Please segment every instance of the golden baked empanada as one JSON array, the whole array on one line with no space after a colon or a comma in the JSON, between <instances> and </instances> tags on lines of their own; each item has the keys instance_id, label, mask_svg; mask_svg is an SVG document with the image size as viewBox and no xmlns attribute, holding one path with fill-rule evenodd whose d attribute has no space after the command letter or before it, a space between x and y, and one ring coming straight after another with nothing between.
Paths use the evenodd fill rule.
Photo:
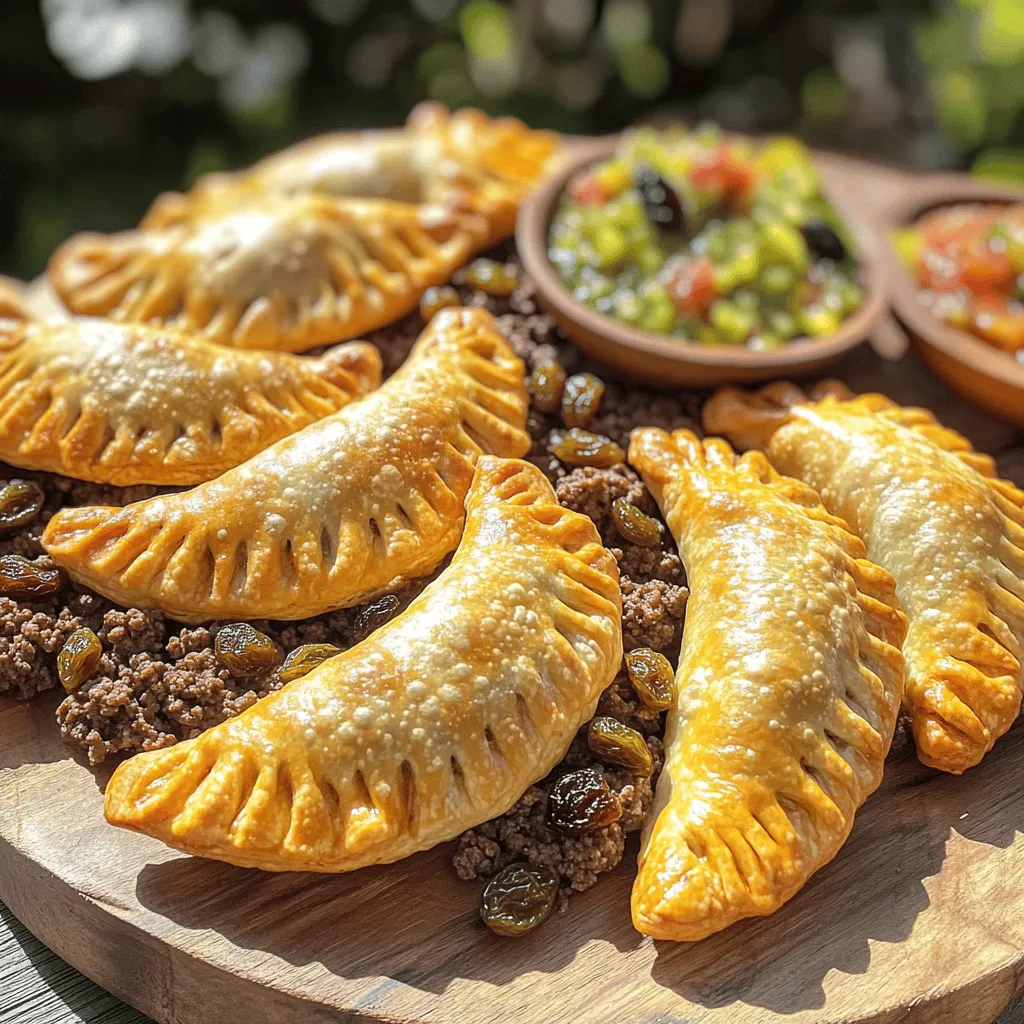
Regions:
<instances>
[{"instance_id":1,"label":"golden baked empanada","mask_svg":"<svg viewBox=\"0 0 1024 1024\"><path fill-rule=\"evenodd\" d=\"M315 360L274 352L240 352L157 327L118 324L92 317L58 322L0 320L0 459L18 467L59 473L85 480L128 486L133 484L188 485L210 480L296 430L338 410L380 385L381 359L374 347L362 341L339 345Z\"/></svg>"},{"instance_id":2,"label":"golden baked empanada","mask_svg":"<svg viewBox=\"0 0 1024 1024\"><path fill-rule=\"evenodd\" d=\"M405 364L378 392L276 443L237 468L190 491L148 499L123 508L87 507L62 509L50 520L42 541L47 550L75 578L125 606L154 607L183 622L228 618L303 618L359 602L433 570L456 545L463 525L463 503L480 453L519 457L528 450L524 369L486 310L455 309L441 311L426 329Z\"/></svg>"},{"instance_id":3,"label":"golden baked empanada","mask_svg":"<svg viewBox=\"0 0 1024 1024\"><path fill-rule=\"evenodd\" d=\"M130 231L112 235L83 234L72 239L55 252L49 270L55 288L71 311L131 322L156 322L232 346L295 351L361 334L412 311L426 287L442 283L484 242L487 227L481 217L448 212L438 206L414 205L384 200L334 199L300 194L290 198L267 197L164 229Z\"/></svg>"},{"instance_id":4,"label":"golden baked empanada","mask_svg":"<svg viewBox=\"0 0 1024 1024\"><path fill-rule=\"evenodd\" d=\"M925 409L902 408L879 394L852 397L843 386L825 386L815 402L792 384L775 384L753 395L731 388L718 393L704 409L707 430L727 435L739 445L763 447L778 470L797 476L819 489L826 507L846 520L867 544L868 556L894 574L901 603L908 616L906 705L922 762L956 774L977 763L1016 718L1021 704L1021 652L1024 641L1024 492L997 478L993 459L973 451L966 438L941 426Z\"/></svg>"},{"instance_id":5,"label":"golden baked empanada","mask_svg":"<svg viewBox=\"0 0 1024 1024\"><path fill-rule=\"evenodd\" d=\"M679 546L690 589L674 707L668 713L665 763L643 839L632 899L633 921L638 930L661 939L698 940L744 917L768 915L798 891L812 873L835 856L852 827L855 811L878 785L896 721L904 678L900 648L907 620L895 607L894 582L888 573L864 559L864 545L822 507L817 494L803 483L778 476L759 451L738 458L720 438L701 442L691 432L643 428L632 434L629 457L653 493Z\"/></svg>"},{"instance_id":6,"label":"golden baked empanada","mask_svg":"<svg viewBox=\"0 0 1024 1024\"><path fill-rule=\"evenodd\" d=\"M270 870L342 871L395 860L434 845L507 810L531 783L544 775L561 759L578 728L592 715L600 693L613 680L622 658L618 567L589 519L559 506L550 484L536 467L523 462L481 457L466 505L466 532L450 566L400 615L359 644L259 702L242 715L167 750L141 754L119 767L107 787L105 808L108 821L155 836L190 853Z\"/></svg>"},{"instance_id":7,"label":"golden baked empanada","mask_svg":"<svg viewBox=\"0 0 1024 1024\"><path fill-rule=\"evenodd\" d=\"M384 198L409 203L427 203L482 216L487 222L485 246L512 233L518 207L525 195L557 161L558 137L552 132L532 130L515 118L489 118L479 110L465 109L451 113L440 104L426 102L414 108L404 129L333 133L308 140L265 159L241 173L205 175L188 195L168 193L159 197L141 224L145 228L162 228L264 195L285 196L307 194L354 198Z\"/></svg>"}]
</instances>

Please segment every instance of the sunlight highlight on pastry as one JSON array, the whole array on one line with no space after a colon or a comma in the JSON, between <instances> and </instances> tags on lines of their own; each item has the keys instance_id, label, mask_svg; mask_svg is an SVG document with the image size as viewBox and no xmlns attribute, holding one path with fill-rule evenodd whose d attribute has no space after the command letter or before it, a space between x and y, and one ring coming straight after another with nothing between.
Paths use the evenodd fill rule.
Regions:
<instances>
[{"instance_id":1,"label":"sunlight highlight on pastry","mask_svg":"<svg viewBox=\"0 0 1024 1024\"><path fill-rule=\"evenodd\" d=\"M189 485L212 479L284 437L336 411L380 385L381 358L373 346L361 341L336 346L317 359L272 352L248 353L219 346L162 328L117 324L91 317L57 322L0 320L0 459L21 468L54 472L84 480L123 486L136 484Z\"/></svg>"},{"instance_id":2,"label":"sunlight highlight on pastry","mask_svg":"<svg viewBox=\"0 0 1024 1024\"><path fill-rule=\"evenodd\" d=\"M556 764L618 670L622 656L618 567L589 518L561 507L543 473L529 463L485 457L480 459L466 503L466 532L450 566L404 612L361 643L265 698L245 713L171 749L138 755L118 768L106 789L105 813L110 823L149 834L190 853L269 870L345 871L370 864L390 862L446 840L508 809L526 788Z\"/></svg>"},{"instance_id":3,"label":"sunlight highlight on pastry","mask_svg":"<svg viewBox=\"0 0 1024 1024\"><path fill-rule=\"evenodd\" d=\"M654 495L679 546L690 590L674 707L668 711L665 764L645 831L632 898L634 926L655 938L697 941L745 917L768 915L797 892L813 872L833 858L850 832L856 810L879 784L899 709L904 667L899 648L906 633L906 617L897 609L892 576L864 558L864 547L841 520L826 512L812 488L776 474L760 452L738 457L722 439L698 440L691 432L640 428L632 434L629 457Z\"/></svg>"},{"instance_id":4,"label":"sunlight highlight on pastry","mask_svg":"<svg viewBox=\"0 0 1024 1024\"><path fill-rule=\"evenodd\" d=\"M761 446L776 467L820 489L825 505L865 539L869 556L894 574L899 599L910 620L904 651L908 673L905 702L922 762L956 774L978 763L1019 714L1022 688L1021 650L1024 645L1024 492L996 475L995 462L921 408L903 408L880 394L854 395L841 384L826 384L808 395L792 384L779 383L750 394L731 387L720 392L704 407L705 428L723 433L742 447Z\"/></svg>"},{"instance_id":5,"label":"sunlight highlight on pastry","mask_svg":"<svg viewBox=\"0 0 1024 1024\"><path fill-rule=\"evenodd\" d=\"M74 577L124 605L157 608L185 623L226 618L298 619L358 603L432 571L456 545L463 525L463 503L480 454L519 457L528 450L524 368L486 310L450 309L437 314L423 333L404 366L379 391L279 442L222 476L192 490L139 502L126 508L86 507L63 509L52 518L42 539L47 552Z\"/></svg>"}]
</instances>

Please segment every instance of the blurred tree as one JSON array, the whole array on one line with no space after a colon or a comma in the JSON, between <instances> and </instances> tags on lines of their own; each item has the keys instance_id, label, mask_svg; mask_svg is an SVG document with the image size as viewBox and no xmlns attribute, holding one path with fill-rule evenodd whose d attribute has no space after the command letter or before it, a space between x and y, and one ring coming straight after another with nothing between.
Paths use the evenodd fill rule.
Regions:
<instances>
[{"instance_id":1,"label":"blurred tree","mask_svg":"<svg viewBox=\"0 0 1024 1024\"><path fill-rule=\"evenodd\" d=\"M974 166L982 173L1024 176L1024 2L1018 0L300 0L6 0L0 18L0 269L27 277L40 271L54 245L76 229L117 229L134 224L158 190L185 187L202 172L243 164L303 136L334 127L398 124L412 104L425 97L515 114L536 125L580 132L610 131L646 115L712 118L740 131L796 130L812 141L924 167Z\"/></svg>"}]
</instances>

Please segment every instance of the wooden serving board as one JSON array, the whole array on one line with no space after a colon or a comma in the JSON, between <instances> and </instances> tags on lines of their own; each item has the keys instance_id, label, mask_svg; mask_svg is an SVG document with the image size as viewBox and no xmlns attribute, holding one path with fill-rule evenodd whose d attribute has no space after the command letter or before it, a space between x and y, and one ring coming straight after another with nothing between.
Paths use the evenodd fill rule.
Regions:
<instances>
[{"instance_id":1,"label":"wooden serving board","mask_svg":"<svg viewBox=\"0 0 1024 1024\"><path fill-rule=\"evenodd\" d=\"M62 745L53 718L55 698L0 706L0 897L35 934L86 975L165 1024L305 1024L324 1021L561 1024L835 1024L913 1022L932 1024L990 1024L1024 986L1024 725L1005 736L982 764L958 779L922 767L907 745L893 751L882 787L863 808L847 846L794 899L771 918L744 922L697 945L658 944L632 930L628 913L636 840L621 866L538 930L520 940L497 939L477 919L479 887L456 879L446 846L393 865L339 876L267 874L181 856L148 838L108 827L102 818L102 791L110 770L92 771ZM855 389L881 389L900 401L927 405L989 453L1005 452L1006 471L1024 484L1024 435L974 411L930 376L916 357L884 364L864 346L836 369Z\"/></svg>"}]
</instances>

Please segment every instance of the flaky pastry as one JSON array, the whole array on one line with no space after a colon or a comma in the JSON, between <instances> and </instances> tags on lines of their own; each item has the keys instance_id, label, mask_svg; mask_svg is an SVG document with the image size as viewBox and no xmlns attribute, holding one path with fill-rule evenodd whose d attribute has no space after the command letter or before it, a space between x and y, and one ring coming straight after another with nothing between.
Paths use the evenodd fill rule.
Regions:
<instances>
[{"instance_id":1,"label":"flaky pastry","mask_svg":"<svg viewBox=\"0 0 1024 1024\"><path fill-rule=\"evenodd\" d=\"M901 407L878 393L855 397L842 385L826 384L809 397L792 384L774 384L752 395L736 389L724 389L705 406L704 421L710 431L727 435L738 445L763 447L774 466L820 489L825 506L848 521L867 544L868 555L896 577L898 597L910 620L904 652L907 663L906 705L922 762L956 774L977 763L1017 717L1021 702L1021 652L1024 641L1024 492L997 477L994 460L973 450L967 439L944 427L926 410Z\"/></svg>"},{"instance_id":2,"label":"flaky pastry","mask_svg":"<svg viewBox=\"0 0 1024 1024\"><path fill-rule=\"evenodd\" d=\"M271 870L342 871L395 860L435 845L507 810L528 786L555 766L617 672L622 657L618 568L589 518L560 507L544 474L528 463L483 457L466 503L466 531L451 564L405 611L361 643L265 698L240 716L167 750L141 754L119 767L107 787L105 809L109 822L152 835L189 853Z\"/></svg>"},{"instance_id":3,"label":"flaky pastry","mask_svg":"<svg viewBox=\"0 0 1024 1024\"><path fill-rule=\"evenodd\" d=\"M56 291L73 312L132 322L157 322L220 343L240 347L296 351L365 333L413 310L426 287L442 283L483 243L487 228L481 217L447 211L440 206L416 205L385 200L341 199L301 195L285 198L261 196L244 206L232 206L162 229L135 230L113 235L82 234L65 243L51 259L50 276Z\"/></svg>"},{"instance_id":4,"label":"flaky pastry","mask_svg":"<svg viewBox=\"0 0 1024 1024\"><path fill-rule=\"evenodd\" d=\"M696 941L744 917L768 915L798 891L813 872L833 858L851 830L855 811L878 785L896 722L903 680L900 646L906 632L906 618L895 607L894 582L889 574L864 558L864 546L841 520L826 512L812 488L776 474L759 451L738 458L720 438L701 442L691 432L643 428L632 434L629 457L653 493L679 546L690 589L674 706L668 713L665 762L643 839L632 899L633 922L640 931L658 938Z\"/></svg>"},{"instance_id":5,"label":"flaky pastry","mask_svg":"<svg viewBox=\"0 0 1024 1024\"><path fill-rule=\"evenodd\" d=\"M83 318L59 322L0 320L0 459L26 469L54 472L80 479L125 486L133 484L190 485L214 478L285 436L341 408L380 385L381 361L375 347L360 341L337 346L315 360L279 353L240 352L160 328Z\"/></svg>"},{"instance_id":6,"label":"flaky pastry","mask_svg":"<svg viewBox=\"0 0 1024 1024\"><path fill-rule=\"evenodd\" d=\"M528 450L524 369L488 312L476 309L450 309L435 315L404 365L380 390L271 446L242 465L190 491L155 497L120 509L107 507L64 508L51 519L42 539L45 549L76 579L125 606L154 607L183 622L228 618L299 619L360 602L434 570L456 545L463 525L463 504L479 454L519 457Z\"/></svg>"}]
</instances>

